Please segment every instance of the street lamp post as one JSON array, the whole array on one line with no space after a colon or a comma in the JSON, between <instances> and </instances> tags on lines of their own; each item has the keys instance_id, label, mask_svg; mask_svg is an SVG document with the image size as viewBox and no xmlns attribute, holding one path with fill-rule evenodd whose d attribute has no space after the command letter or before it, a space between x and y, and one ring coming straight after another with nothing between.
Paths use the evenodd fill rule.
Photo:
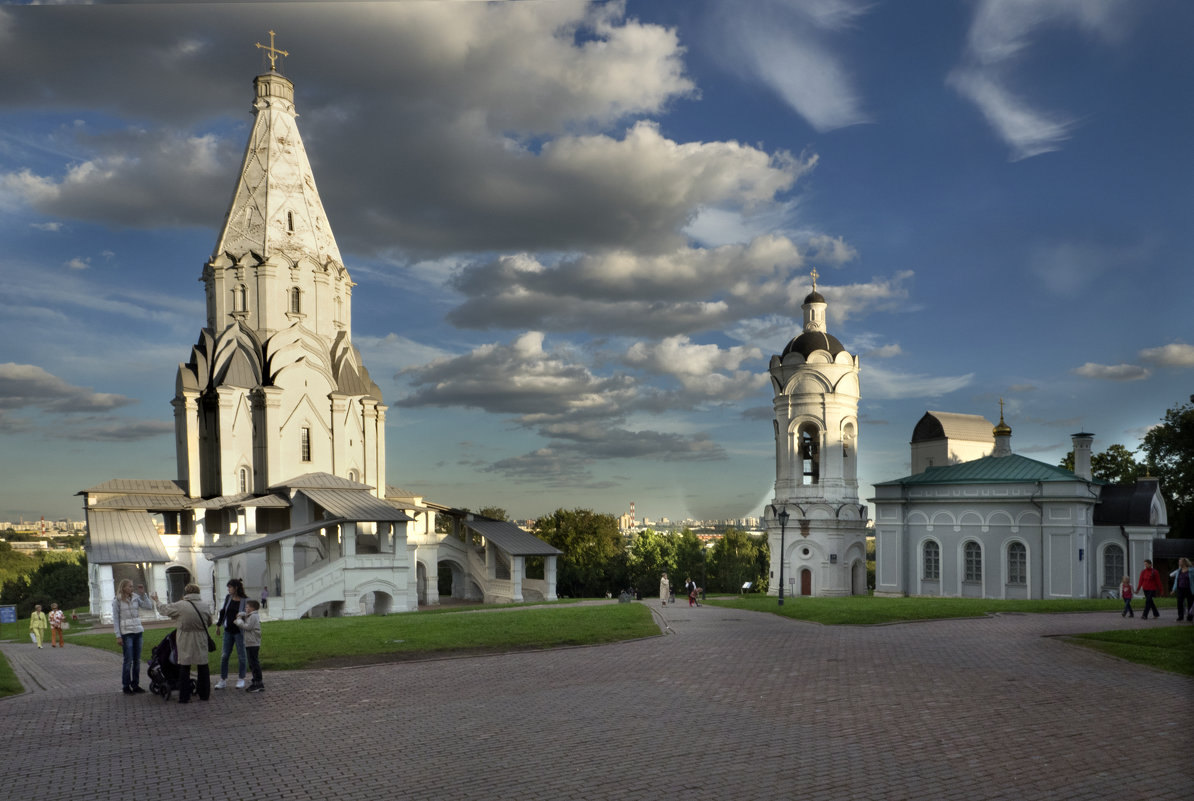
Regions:
<instances>
[{"instance_id":1,"label":"street lamp post","mask_svg":"<svg viewBox=\"0 0 1194 801\"><path fill-rule=\"evenodd\" d=\"M780 508L776 515L781 527L780 575L779 577L780 581L778 597L778 605L783 605L784 601L784 566L786 525L790 516L785 506ZM772 509L776 509L773 504Z\"/></svg>"}]
</instances>

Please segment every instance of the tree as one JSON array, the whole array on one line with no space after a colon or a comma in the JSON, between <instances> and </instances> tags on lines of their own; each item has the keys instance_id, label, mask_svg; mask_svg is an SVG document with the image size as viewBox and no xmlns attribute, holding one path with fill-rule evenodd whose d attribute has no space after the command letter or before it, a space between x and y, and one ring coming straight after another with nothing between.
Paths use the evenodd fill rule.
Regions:
<instances>
[{"instance_id":1,"label":"tree","mask_svg":"<svg viewBox=\"0 0 1194 801\"><path fill-rule=\"evenodd\" d=\"M648 595L654 595L653 588L657 587L662 572L674 573L674 548L671 542L671 537L648 529L637 536L630 547L627 559L628 567L629 586L638 592Z\"/></svg>"},{"instance_id":2,"label":"tree","mask_svg":"<svg viewBox=\"0 0 1194 801\"><path fill-rule=\"evenodd\" d=\"M1133 483L1144 474L1144 466L1136 461L1131 450L1119 443L1110 445L1104 452L1093 454L1091 458L1091 469L1093 478L1113 483ZM1071 449L1059 464L1062 468L1074 471L1074 454Z\"/></svg>"},{"instance_id":3,"label":"tree","mask_svg":"<svg viewBox=\"0 0 1194 801\"><path fill-rule=\"evenodd\" d=\"M476 514L480 516L504 522L509 520L507 512L504 508L493 506L486 506L478 510Z\"/></svg>"},{"instance_id":4,"label":"tree","mask_svg":"<svg viewBox=\"0 0 1194 801\"><path fill-rule=\"evenodd\" d=\"M1167 500L1170 537L1186 538L1194 536L1194 394L1188 403L1168 409L1162 422L1150 430L1144 437L1142 448L1150 474L1160 480L1161 489Z\"/></svg>"},{"instance_id":5,"label":"tree","mask_svg":"<svg viewBox=\"0 0 1194 801\"><path fill-rule=\"evenodd\" d=\"M564 552L557 562L557 594L571 597L588 597L601 596L607 593L615 594L625 587L628 577L628 562L616 518L609 514L598 514L586 509L567 510L558 509L552 514L539 518L535 524L535 535Z\"/></svg>"},{"instance_id":6,"label":"tree","mask_svg":"<svg viewBox=\"0 0 1194 801\"><path fill-rule=\"evenodd\" d=\"M47 611L51 602L56 602L64 610L87 605L88 601L87 569L81 555L75 554L69 559L45 559L37 569L27 576L20 576L5 583L0 595L0 603L16 605L18 617L28 617L35 604L41 604Z\"/></svg>"},{"instance_id":7,"label":"tree","mask_svg":"<svg viewBox=\"0 0 1194 801\"><path fill-rule=\"evenodd\" d=\"M709 579L710 589L723 592L737 592L745 582L749 581L757 583L761 574L759 570L760 545L747 534L731 526L715 544L709 557Z\"/></svg>"}]
</instances>

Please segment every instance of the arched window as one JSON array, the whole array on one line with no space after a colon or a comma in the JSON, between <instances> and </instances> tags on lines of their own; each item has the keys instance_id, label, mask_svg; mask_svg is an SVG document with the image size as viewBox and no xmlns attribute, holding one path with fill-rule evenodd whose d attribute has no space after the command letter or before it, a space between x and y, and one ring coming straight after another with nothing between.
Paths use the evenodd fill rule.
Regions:
<instances>
[{"instance_id":1,"label":"arched window","mask_svg":"<svg viewBox=\"0 0 1194 801\"><path fill-rule=\"evenodd\" d=\"M241 467L238 472L238 484L240 493L247 493L249 490L249 470L245 467Z\"/></svg>"},{"instance_id":2,"label":"arched window","mask_svg":"<svg viewBox=\"0 0 1194 801\"><path fill-rule=\"evenodd\" d=\"M800 426L797 435L797 444L801 467L801 485L814 485L819 483L819 466L820 432L815 425L806 423Z\"/></svg>"},{"instance_id":3,"label":"arched window","mask_svg":"<svg viewBox=\"0 0 1194 801\"><path fill-rule=\"evenodd\" d=\"M977 582L982 580L982 554L980 545L977 542L969 541L965 544L963 553L964 557L964 581Z\"/></svg>"},{"instance_id":4,"label":"arched window","mask_svg":"<svg viewBox=\"0 0 1194 801\"><path fill-rule=\"evenodd\" d=\"M233 311L238 312L242 312L246 310L246 287L242 284L235 287L233 291Z\"/></svg>"},{"instance_id":5,"label":"arched window","mask_svg":"<svg viewBox=\"0 0 1194 801\"><path fill-rule=\"evenodd\" d=\"M305 462L311 461L311 451L310 428L304 426L301 430L301 460Z\"/></svg>"},{"instance_id":6,"label":"arched window","mask_svg":"<svg viewBox=\"0 0 1194 801\"><path fill-rule=\"evenodd\" d=\"M1112 543L1104 549L1103 579L1102 583L1103 587L1112 588L1119 586L1126 571L1124 560L1124 549L1118 545Z\"/></svg>"},{"instance_id":7,"label":"arched window","mask_svg":"<svg viewBox=\"0 0 1194 801\"><path fill-rule=\"evenodd\" d=\"M923 580L940 580L940 548L937 542L933 541L928 541L924 544L922 553L923 573Z\"/></svg>"},{"instance_id":8,"label":"arched window","mask_svg":"<svg viewBox=\"0 0 1194 801\"><path fill-rule=\"evenodd\" d=\"M290 296L290 312L294 314L301 314L301 290L297 287L292 287L289 294Z\"/></svg>"},{"instance_id":9,"label":"arched window","mask_svg":"<svg viewBox=\"0 0 1194 801\"><path fill-rule=\"evenodd\" d=\"M348 472L348 479L355 482L359 481L359 472L355 469L350 469Z\"/></svg>"},{"instance_id":10,"label":"arched window","mask_svg":"<svg viewBox=\"0 0 1194 801\"><path fill-rule=\"evenodd\" d=\"M1023 585L1027 583L1027 553L1025 545L1019 542L1013 542L1007 548L1007 580L1009 584Z\"/></svg>"},{"instance_id":11,"label":"arched window","mask_svg":"<svg viewBox=\"0 0 1194 801\"><path fill-rule=\"evenodd\" d=\"M294 231L294 221L293 212L287 211L287 229L290 233Z\"/></svg>"}]
</instances>

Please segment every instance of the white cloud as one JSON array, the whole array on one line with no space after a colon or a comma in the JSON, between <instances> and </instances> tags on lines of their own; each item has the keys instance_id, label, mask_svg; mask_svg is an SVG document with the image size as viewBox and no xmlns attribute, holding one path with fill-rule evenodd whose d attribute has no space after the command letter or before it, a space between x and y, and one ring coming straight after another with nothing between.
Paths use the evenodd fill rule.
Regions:
<instances>
[{"instance_id":1,"label":"white cloud","mask_svg":"<svg viewBox=\"0 0 1194 801\"><path fill-rule=\"evenodd\" d=\"M868 117L849 72L831 44L834 35L847 30L855 18L868 11L869 3L835 0L816 2L760 1L722 4L716 32L728 68L744 73L768 86L817 131L823 132L868 121Z\"/></svg>"},{"instance_id":2,"label":"white cloud","mask_svg":"<svg viewBox=\"0 0 1194 801\"><path fill-rule=\"evenodd\" d=\"M90 260L85 258L72 258L65 263L65 265L68 269L75 270L86 270L90 268Z\"/></svg>"},{"instance_id":3,"label":"white cloud","mask_svg":"<svg viewBox=\"0 0 1194 801\"><path fill-rule=\"evenodd\" d=\"M974 377L973 373L957 376L928 376L923 374L905 373L869 365L862 376L863 392L867 398L875 400L909 399L914 398L938 398L964 388L972 384Z\"/></svg>"},{"instance_id":4,"label":"white cloud","mask_svg":"<svg viewBox=\"0 0 1194 801\"><path fill-rule=\"evenodd\" d=\"M60 413L75 413L107 411L134 403L134 399L112 393L96 393L89 389L72 385L36 365L11 362L0 364L0 409L37 408L47 412Z\"/></svg>"},{"instance_id":5,"label":"white cloud","mask_svg":"<svg viewBox=\"0 0 1194 801\"><path fill-rule=\"evenodd\" d=\"M625 354L624 361L629 366L676 378L690 395L725 402L756 396L765 391L768 384L767 374L760 370L765 364L762 352L757 347L735 346L725 349L713 344L695 344L685 335L666 338L658 343L638 342L632 345Z\"/></svg>"},{"instance_id":6,"label":"white cloud","mask_svg":"<svg viewBox=\"0 0 1194 801\"><path fill-rule=\"evenodd\" d=\"M1194 346L1182 343L1172 343L1167 345L1153 348L1144 349L1140 351L1139 356L1142 361L1160 367L1194 367Z\"/></svg>"},{"instance_id":7,"label":"white cloud","mask_svg":"<svg viewBox=\"0 0 1194 801\"><path fill-rule=\"evenodd\" d=\"M1049 27L1077 27L1104 40L1114 39L1120 30L1119 11L1127 5L1118 0L983 0L976 7L967 39L967 46L962 65L951 71L946 82L961 95L975 104L999 137L1010 147L1012 160L1019 160L1059 149L1071 133L1076 121L1069 113L1038 109L1025 97L1026 89L1014 89L1016 69L1036 36Z\"/></svg>"},{"instance_id":8,"label":"white cloud","mask_svg":"<svg viewBox=\"0 0 1194 801\"><path fill-rule=\"evenodd\" d=\"M1152 374L1149 370L1141 366L1122 363L1118 365L1104 365L1088 362L1071 371L1075 374L1083 377L1101 380L1120 381L1127 381L1142 380L1147 378Z\"/></svg>"}]
</instances>

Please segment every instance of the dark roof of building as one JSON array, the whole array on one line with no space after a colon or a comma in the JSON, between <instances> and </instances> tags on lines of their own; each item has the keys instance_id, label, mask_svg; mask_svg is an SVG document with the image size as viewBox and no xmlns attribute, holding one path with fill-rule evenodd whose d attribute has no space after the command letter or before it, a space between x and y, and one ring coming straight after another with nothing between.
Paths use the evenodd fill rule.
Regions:
<instances>
[{"instance_id":1,"label":"dark roof of building","mask_svg":"<svg viewBox=\"0 0 1194 801\"><path fill-rule=\"evenodd\" d=\"M463 522L465 526L479 533L500 549L514 556L552 556L562 554L560 550L518 527L514 523L478 518Z\"/></svg>"},{"instance_id":2,"label":"dark roof of building","mask_svg":"<svg viewBox=\"0 0 1194 801\"><path fill-rule=\"evenodd\" d=\"M356 489L337 489L305 488L298 491L308 497L334 517L358 521L383 522L405 522L414 519L395 506L374 496L368 491Z\"/></svg>"},{"instance_id":3,"label":"dark roof of building","mask_svg":"<svg viewBox=\"0 0 1194 801\"><path fill-rule=\"evenodd\" d=\"M1000 457L990 456L953 465L931 466L921 473L881 483L877 485L930 485L955 484L1045 482L1083 481L1070 471L1015 454Z\"/></svg>"},{"instance_id":4,"label":"dark roof of building","mask_svg":"<svg viewBox=\"0 0 1194 801\"><path fill-rule=\"evenodd\" d=\"M816 303L826 303L825 298L818 292L815 289L807 295L803 300L803 304Z\"/></svg>"},{"instance_id":5,"label":"dark roof of building","mask_svg":"<svg viewBox=\"0 0 1194 801\"><path fill-rule=\"evenodd\" d=\"M1152 502L1158 490L1158 481L1154 478L1139 479L1135 484L1111 484L1101 487L1100 502L1095 506L1093 518L1096 524L1124 525L1152 525Z\"/></svg>"},{"instance_id":6,"label":"dark roof of building","mask_svg":"<svg viewBox=\"0 0 1194 801\"><path fill-rule=\"evenodd\" d=\"M828 351L833 358L845 350L844 346L832 335L825 332L815 331L805 331L788 343L781 355L785 356L792 352L796 352L807 359L809 355L818 350Z\"/></svg>"}]
</instances>

